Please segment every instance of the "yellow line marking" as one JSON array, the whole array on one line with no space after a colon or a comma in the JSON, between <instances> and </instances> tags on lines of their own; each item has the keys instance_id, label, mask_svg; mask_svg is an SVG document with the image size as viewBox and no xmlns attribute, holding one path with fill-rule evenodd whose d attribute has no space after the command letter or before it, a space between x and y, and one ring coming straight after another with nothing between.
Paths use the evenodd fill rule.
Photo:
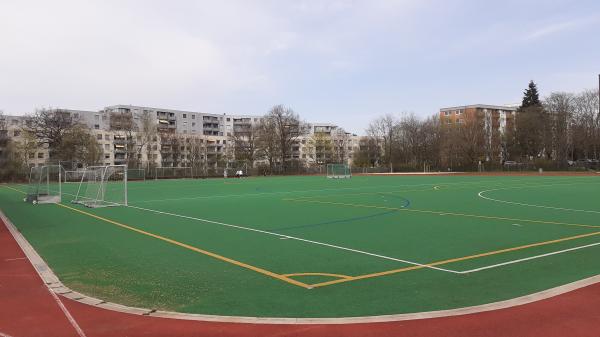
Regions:
<instances>
[{"instance_id":1,"label":"yellow line marking","mask_svg":"<svg viewBox=\"0 0 600 337\"><path fill-rule=\"evenodd\" d=\"M535 243L514 247L476 254L462 257L439 261L417 266L413 266L397 269L362 275L356 276L346 279L341 279L318 283L311 285L315 288L339 283L383 276L403 272L420 269L428 267L448 264L461 261L479 258L494 255L520 250L540 246L546 245L593 236L600 234L600 230L599 232L594 232L558 239Z\"/></svg>"},{"instance_id":2,"label":"yellow line marking","mask_svg":"<svg viewBox=\"0 0 600 337\"><path fill-rule=\"evenodd\" d=\"M318 273L298 273L281 275L261 268L256 267L210 252L170 239L135 228L83 211L61 204L56 204L72 210L127 229L162 240L215 258L230 263L258 272L307 289L327 286L340 283L378 277L435 266L500 254L524 249L588 237L592 236L599 235L600 231L525 245L487 252L456 258L433 262L428 264L420 265L356 276L350 276L338 274ZM311 202L333 204L347 206L377 208L404 211L411 211L440 214L506 220L566 225L573 226L591 227L596 228L600 226L584 225L534 220L515 219L498 217L476 215L433 211L376 206L302 200L287 199L282 200ZM307 276L309 275L317 275L339 277L339 279L309 285L289 278L291 276ZM25 192L8 186L3 186L12 190L25 194Z\"/></svg>"},{"instance_id":3,"label":"yellow line marking","mask_svg":"<svg viewBox=\"0 0 600 337\"><path fill-rule=\"evenodd\" d=\"M308 289L312 288L307 284L303 283L290 278L270 271L262 268L257 267L208 251L171 239L139 229L90 213L68 206L61 204L56 204L59 206L112 224L135 232L161 240L177 246L191 250L198 253L203 254L228 263L257 272L288 283Z\"/></svg>"},{"instance_id":4,"label":"yellow line marking","mask_svg":"<svg viewBox=\"0 0 600 337\"><path fill-rule=\"evenodd\" d=\"M284 274L283 276L291 277L298 276L325 276L338 278L345 279L349 279L353 277L351 276L341 274L323 273L313 272L309 272L307 273L300 273Z\"/></svg>"},{"instance_id":5,"label":"yellow line marking","mask_svg":"<svg viewBox=\"0 0 600 337\"><path fill-rule=\"evenodd\" d=\"M441 211L423 210L408 208L402 208L360 204L350 203L345 203L325 201L312 200L284 199L285 201L304 202L310 203L329 204L333 205L353 207L370 208L411 212L456 216L489 219L497 220L516 221L536 223L551 224L580 227L593 228L600 228L600 226L596 225L577 224L560 222L528 219L523 219L502 217L481 215Z\"/></svg>"}]
</instances>

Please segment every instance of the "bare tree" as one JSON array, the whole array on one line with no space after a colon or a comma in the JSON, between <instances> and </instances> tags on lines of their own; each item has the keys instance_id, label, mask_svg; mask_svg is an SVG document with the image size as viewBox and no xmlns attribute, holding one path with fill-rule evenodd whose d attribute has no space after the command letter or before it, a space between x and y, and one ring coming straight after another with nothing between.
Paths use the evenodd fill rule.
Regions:
<instances>
[{"instance_id":1,"label":"bare tree","mask_svg":"<svg viewBox=\"0 0 600 337\"><path fill-rule=\"evenodd\" d=\"M17 144L13 141L8 134L8 129L7 120L2 111L0 109L0 181L6 181L19 179L19 174L23 172L24 164L25 163L23 159L19 154Z\"/></svg>"},{"instance_id":2,"label":"bare tree","mask_svg":"<svg viewBox=\"0 0 600 337\"><path fill-rule=\"evenodd\" d=\"M139 166L140 162L138 155L140 151L136 142L137 140L135 136L138 130L138 126L135 120L133 113L130 109L117 109L119 110L110 112L110 130L116 135L115 142L119 142L124 145L126 165L131 168Z\"/></svg>"},{"instance_id":3,"label":"bare tree","mask_svg":"<svg viewBox=\"0 0 600 337\"><path fill-rule=\"evenodd\" d=\"M233 149L233 157L238 161L244 162L252 166L254 165L255 158L257 154L257 148L258 126L252 125L249 124L247 127L239 128L236 129L234 125L234 131L232 135Z\"/></svg>"},{"instance_id":4,"label":"bare tree","mask_svg":"<svg viewBox=\"0 0 600 337\"><path fill-rule=\"evenodd\" d=\"M282 172L286 172L288 165L288 161L292 160L292 146L298 143L299 138L307 133L308 129L305 123L300 120L298 115L293 110L282 105L275 105L261 120L257 129L258 133L257 142L260 154L268 161L270 170L273 173L275 161L278 161L282 168Z\"/></svg>"},{"instance_id":5,"label":"bare tree","mask_svg":"<svg viewBox=\"0 0 600 337\"><path fill-rule=\"evenodd\" d=\"M383 116L378 118L370 123L367 129L367 134L372 137L383 141L383 146L385 155L383 160L388 163L391 172L393 172L393 162L394 144L394 140L395 130L399 122L396 117L390 114L387 114Z\"/></svg>"},{"instance_id":6,"label":"bare tree","mask_svg":"<svg viewBox=\"0 0 600 337\"><path fill-rule=\"evenodd\" d=\"M551 134L550 139L551 154L557 165L560 168L565 166L573 145L572 141L571 126L571 122L574 110L574 97L571 93L556 92L547 97L544 101L544 107L548 114Z\"/></svg>"},{"instance_id":7,"label":"bare tree","mask_svg":"<svg viewBox=\"0 0 600 337\"><path fill-rule=\"evenodd\" d=\"M594 90L586 90L574 96L573 105L574 110L572 119L573 129L573 144L574 142L573 155L574 158L600 158L600 116L598 98L598 91Z\"/></svg>"},{"instance_id":8,"label":"bare tree","mask_svg":"<svg viewBox=\"0 0 600 337\"><path fill-rule=\"evenodd\" d=\"M205 176L207 175L206 168L206 147L203 139L196 137L191 137L188 146L188 159L194 173L194 175Z\"/></svg>"},{"instance_id":9,"label":"bare tree","mask_svg":"<svg viewBox=\"0 0 600 337\"><path fill-rule=\"evenodd\" d=\"M18 152L21 154L23 162L29 164L30 159L33 158L40 146L38 140L33 132L27 128L21 128L21 139L16 145Z\"/></svg>"},{"instance_id":10,"label":"bare tree","mask_svg":"<svg viewBox=\"0 0 600 337\"><path fill-rule=\"evenodd\" d=\"M102 155L102 151L101 147L94 136L90 134L88 129L82 125L78 124L70 128L63 134L61 142L56 152L58 160L81 163L88 166L98 164Z\"/></svg>"},{"instance_id":11,"label":"bare tree","mask_svg":"<svg viewBox=\"0 0 600 337\"><path fill-rule=\"evenodd\" d=\"M269 167L269 173L273 173L274 169L274 165L276 160L279 156L279 148L277 139L276 135L274 131L276 127L274 120L270 118L262 118L259 123L257 129L257 153L258 157L262 159L267 160Z\"/></svg>"},{"instance_id":12,"label":"bare tree","mask_svg":"<svg viewBox=\"0 0 600 337\"><path fill-rule=\"evenodd\" d=\"M49 154L51 159L57 156L56 151L60 147L64 135L73 125L77 123L77 119L67 111L59 109L38 109L34 114L30 121L30 128L42 144L47 144L49 150Z\"/></svg>"},{"instance_id":13,"label":"bare tree","mask_svg":"<svg viewBox=\"0 0 600 337\"><path fill-rule=\"evenodd\" d=\"M354 152L353 163L354 166L367 168L371 167L375 167L379 165L381 158L382 150L380 142L376 139L368 136L360 138L358 151Z\"/></svg>"}]
</instances>

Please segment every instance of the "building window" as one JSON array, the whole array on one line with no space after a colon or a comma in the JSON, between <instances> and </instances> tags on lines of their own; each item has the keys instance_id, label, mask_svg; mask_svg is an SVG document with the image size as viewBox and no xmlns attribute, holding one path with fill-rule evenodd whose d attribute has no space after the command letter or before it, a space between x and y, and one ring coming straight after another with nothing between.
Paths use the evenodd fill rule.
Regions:
<instances>
[{"instance_id":1,"label":"building window","mask_svg":"<svg viewBox=\"0 0 600 337\"><path fill-rule=\"evenodd\" d=\"M40 153L39 152L37 156L38 158L39 159L43 159L44 158L44 154L45 153L41 152Z\"/></svg>"},{"instance_id":2,"label":"building window","mask_svg":"<svg viewBox=\"0 0 600 337\"><path fill-rule=\"evenodd\" d=\"M104 146L105 150L109 151L110 149L109 144L105 144Z\"/></svg>"},{"instance_id":3,"label":"building window","mask_svg":"<svg viewBox=\"0 0 600 337\"><path fill-rule=\"evenodd\" d=\"M183 114L183 116L182 114L183 118L187 118L187 114Z\"/></svg>"},{"instance_id":4,"label":"building window","mask_svg":"<svg viewBox=\"0 0 600 337\"><path fill-rule=\"evenodd\" d=\"M102 140L103 137L102 134L97 134L97 140Z\"/></svg>"},{"instance_id":5,"label":"building window","mask_svg":"<svg viewBox=\"0 0 600 337\"><path fill-rule=\"evenodd\" d=\"M98 130L99 128L100 130L99 124L95 124L94 127L94 129Z\"/></svg>"},{"instance_id":6,"label":"building window","mask_svg":"<svg viewBox=\"0 0 600 337\"><path fill-rule=\"evenodd\" d=\"M35 153L29 153L29 159L34 159L35 157Z\"/></svg>"},{"instance_id":7,"label":"building window","mask_svg":"<svg viewBox=\"0 0 600 337\"><path fill-rule=\"evenodd\" d=\"M100 119L100 115L95 115L94 117L96 121L99 121Z\"/></svg>"},{"instance_id":8,"label":"building window","mask_svg":"<svg viewBox=\"0 0 600 337\"><path fill-rule=\"evenodd\" d=\"M105 154L104 158L105 156L105 159L110 159L110 154Z\"/></svg>"},{"instance_id":9,"label":"building window","mask_svg":"<svg viewBox=\"0 0 600 337\"><path fill-rule=\"evenodd\" d=\"M194 118L196 117L193 113L192 118L192 119L196 119Z\"/></svg>"},{"instance_id":10,"label":"building window","mask_svg":"<svg viewBox=\"0 0 600 337\"><path fill-rule=\"evenodd\" d=\"M106 133L104 139L108 141L110 140L110 136L107 134Z\"/></svg>"},{"instance_id":11,"label":"building window","mask_svg":"<svg viewBox=\"0 0 600 337\"><path fill-rule=\"evenodd\" d=\"M226 121L229 122L230 122L230 118L226 118Z\"/></svg>"}]
</instances>

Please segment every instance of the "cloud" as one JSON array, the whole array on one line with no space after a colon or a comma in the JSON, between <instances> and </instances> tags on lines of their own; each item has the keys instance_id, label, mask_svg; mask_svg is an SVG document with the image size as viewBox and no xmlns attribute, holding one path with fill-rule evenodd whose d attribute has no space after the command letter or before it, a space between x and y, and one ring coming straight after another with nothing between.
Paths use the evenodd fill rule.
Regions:
<instances>
[{"instance_id":1,"label":"cloud","mask_svg":"<svg viewBox=\"0 0 600 337\"><path fill-rule=\"evenodd\" d=\"M596 15L595 17L581 18L566 21L551 23L531 31L522 38L525 40L534 40L539 39L556 34L563 32L577 29L591 24L600 22L600 20Z\"/></svg>"}]
</instances>

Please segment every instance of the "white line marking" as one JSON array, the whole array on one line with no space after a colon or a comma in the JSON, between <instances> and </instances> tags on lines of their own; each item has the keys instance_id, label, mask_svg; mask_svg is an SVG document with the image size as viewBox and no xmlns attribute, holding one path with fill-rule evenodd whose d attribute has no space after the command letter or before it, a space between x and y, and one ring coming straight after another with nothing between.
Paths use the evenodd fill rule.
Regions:
<instances>
[{"instance_id":1,"label":"white line marking","mask_svg":"<svg viewBox=\"0 0 600 337\"><path fill-rule=\"evenodd\" d=\"M13 337L9 335L8 334L2 333L1 333L0 331L0 337Z\"/></svg>"},{"instance_id":2,"label":"white line marking","mask_svg":"<svg viewBox=\"0 0 600 337\"><path fill-rule=\"evenodd\" d=\"M521 227L523 226L520 224L512 224L512 226L516 226Z\"/></svg>"},{"instance_id":3,"label":"white line marking","mask_svg":"<svg viewBox=\"0 0 600 337\"><path fill-rule=\"evenodd\" d=\"M17 258L12 258L4 259L4 261L11 261L24 260L28 258L26 257L21 257Z\"/></svg>"},{"instance_id":4,"label":"white line marking","mask_svg":"<svg viewBox=\"0 0 600 337\"><path fill-rule=\"evenodd\" d=\"M408 188L424 186L431 186L435 184L428 183L426 184L406 184L390 186L388 185L381 185L357 187L339 188L322 189L304 190L269 192L234 194L190 197L144 200L136 201L135 204L154 202L186 200L205 199L211 199L235 197L255 196L266 195L290 194L293 193L318 192L354 190L358 190L384 188ZM447 183L444 185L469 185L480 184L489 185L489 181L476 181L472 182L462 181L461 182ZM518 180L508 181L518 183ZM499 184L491 184L495 186Z\"/></svg>"},{"instance_id":5,"label":"white line marking","mask_svg":"<svg viewBox=\"0 0 600 337\"><path fill-rule=\"evenodd\" d=\"M565 211L580 212L589 213L600 214L600 211L590 210L585 210L568 208L548 206L531 204L509 201L491 198L483 195L483 194L494 191L511 189L522 188L524 187L510 187L508 188L503 188L493 189L481 191L478 194L479 197L490 201L508 204L510 204L529 207L533 207ZM538 187L555 186L553 185L543 185L539 186L526 186L529 187Z\"/></svg>"},{"instance_id":6,"label":"white line marking","mask_svg":"<svg viewBox=\"0 0 600 337\"><path fill-rule=\"evenodd\" d=\"M225 226L274 236L281 238L290 239L313 244L357 253L380 258L383 259L395 261L426 268L452 273L457 273L456 271L415 262L391 257L369 252L345 247L321 242L301 238L287 235L284 235L272 232L236 225L205 219L182 215L174 213L166 212L129 205L127 207L149 212L167 215L182 218Z\"/></svg>"},{"instance_id":7,"label":"white line marking","mask_svg":"<svg viewBox=\"0 0 600 337\"><path fill-rule=\"evenodd\" d=\"M590 244L576 247L562 250L544 254L529 257L510 261L482 267L464 271L457 272L460 274L466 274L494 268L508 265L522 262L540 258L559 254L595 246L600 245L600 242Z\"/></svg>"}]
</instances>

